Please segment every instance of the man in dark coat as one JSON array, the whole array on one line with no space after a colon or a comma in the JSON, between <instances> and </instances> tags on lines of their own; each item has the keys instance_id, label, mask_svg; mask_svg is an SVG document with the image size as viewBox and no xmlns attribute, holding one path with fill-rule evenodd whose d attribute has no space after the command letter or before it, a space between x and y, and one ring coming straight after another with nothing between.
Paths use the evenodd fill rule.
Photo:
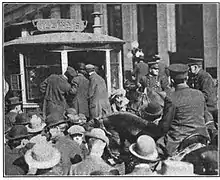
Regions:
<instances>
[{"instance_id":1,"label":"man in dark coat","mask_svg":"<svg viewBox=\"0 0 220 180\"><path fill-rule=\"evenodd\" d=\"M141 77L139 86L140 85L143 92L145 88L148 88L157 92L166 91L164 92L169 92L170 90L168 79L161 75L159 75L159 65L157 60L153 59L152 60L148 62L149 68L149 73L146 75Z\"/></svg>"},{"instance_id":2,"label":"man in dark coat","mask_svg":"<svg viewBox=\"0 0 220 180\"><path fill-rule=\"evenodd\" d=\"M190 68L190 71L192 75L191 79L193 80L192 84L192 88L200 90L204 95L208 111L213 115L213 118L217 120L217 98L216 91L214 86L214 82L211 75L207 72L202 69L202 67L203 59L197 58L189 58L189 60L188 64Z\"/></svg>"},{"instance_id":3,"label":"man in dark coat","mask_svg":"<svg viewBox=\"0 0 220 180\"><path fill-rule=\"evenodd\" d=\"M175 88L175 91L171 93L171 96L165 98L165 105L162 119L157 126L156 126L151 123L148 124L148 128L145 130L152 136L156 139L161 138L156 142L165 150L168 155L174 155L177 150L179 144L182 140L190 135L197 133L209 138L208 132L205 123L204 115L205 113L205 100L202 93L197 90L189 88L186 83L188 78L188 67L183 64L171 64L169 68L171 79Z\"/></svg>"},{"instance_id":4,"label":"man in dark coat","mask_svg":"<svg viewBox=\"0 0 220 180\"><path fill-rule=\"evenodd\" d=\"M144 75L148 74L148 64L144 62L144 58L143 56L139 56L141 57L137 58L137 64L135 66L133 73L135 75L136 79L136 83L140 83L139 82L142 76L146 76Z\"/></svg>"},{"instance_id":5,"label":"man in dark coat","mask_svg":"<svg viewBox=\"0 0 220 180\"><path fill-rule=\"evenodd\" d=\"M85 64L81 63L78 71L78 75L77 76L73 78L73 83L78 84L77 93L73 100L73 108L76 109L77 113L77 114L81 113L85 115L88 119L89 115L88 98L89 80L84 76L85 72Z\"/></svg>"},{"instance_id":6,"label":"man in dark coat","mask_svg":"<svg viewBox=\"0 0 220 180\"><path fill-rule=\"evenodd\" d=\"M89 64L87 65L86 66L86 70L89 75L89 98L88 96L89 101L90 119L92 119L105 116L111 113L111 108L110 103L108 98L108 94L106 84L104 79L95 72L95 68L93 65Z\"/></svg>"},{"instance_id":7,"label":"man in dark coat","mask_svg":"<svg viewBox=\"0 0 220 180\"><path fill-rule=\"evenodd\" d=\"M76 87L70 85L70 83L72 80L77 74L75 70L71 67L67 67L67 69L64 75L59 75L53 74L49 76L45 81L40 84L40 91L44 94L45 94L44 98L43 109L44 117L51 113L51 111L53 111L55 109L61 113L63 113L66 108L68 108L67 97L71 95L75 95L77 92L77 91Z\"/></svg>"}]
</instances>

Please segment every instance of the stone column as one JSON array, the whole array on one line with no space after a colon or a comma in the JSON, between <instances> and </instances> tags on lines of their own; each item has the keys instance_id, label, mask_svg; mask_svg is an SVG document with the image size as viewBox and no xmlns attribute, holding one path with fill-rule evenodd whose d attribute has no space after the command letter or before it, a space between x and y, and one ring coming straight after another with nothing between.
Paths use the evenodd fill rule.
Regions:
<instances>
[{"instance_id":1,"label":"stone column","mask_svg":"<svg viewBox=\"0 0 220 180\"><path fill-rule=\"evenodd\" d=\"M53 5L55 6L51 7L50 14L50 18L53 19L57 19L61 18L61 14L60 7L59 5Z\"/></svg>"},{"instance_id":2,"label":"stone column","mask_svg":"<svg viewBox=\"0 0 220 180\"><path fill-rule=\"evenodd\" d=\"M131 51L131 43L134 41L138 41L137 22L137 5L135 4L122 4L122 17L123 35L123 39L126 43L123 45L124 63L124 70L131 70L133 69L132 58L128 58L127 55L129 51L130 49Z\"/></svg>"},{"instance_id":3,"label":"stone column","mask_svg":"<svg viewBox=\"0 0 220 180\"><path fill-rule=\"evenodd\" d=\"M81 20L82 20L82 19L81 4L70 4L70 19Z\"/></svg>"},{"instance_id":4,"label":"stone column","mask_svg":"<svg viewBox=\"0 0 220 180\"><path fill-rule=\"evenodd\" d=\"M203 29L204 47L204 64L205 68L216 67L217 67L217 51L218 47L217 40L217 4L203 4Z\"/></svg>"},{"instance_id":5,"label":"stone column","mask_svg":"<svg viewBox=\"0 0 220 180\"><path fill-rule=\"evenodd\" d=\"M175 19L175 4L165 4L159 3L161 4L157 4L157 18L158 38L158 51L160 56L163 60L165 64L169 65L169 58L168 51L175 52L176 50L176 38Z\"/></svg>"},{"instance_id":6,"label":"stone column","mask_svg":"<svg viewBox=\"0 0 220 180\"><path fill-rule=\"evenodd\" d=\"M102 14L101 17L102 35L103 34L108 34L108 26L107 11L107 4L103 3L95 3L94 6L94 12L100 12Z\"/></svg>"}]
</instances>

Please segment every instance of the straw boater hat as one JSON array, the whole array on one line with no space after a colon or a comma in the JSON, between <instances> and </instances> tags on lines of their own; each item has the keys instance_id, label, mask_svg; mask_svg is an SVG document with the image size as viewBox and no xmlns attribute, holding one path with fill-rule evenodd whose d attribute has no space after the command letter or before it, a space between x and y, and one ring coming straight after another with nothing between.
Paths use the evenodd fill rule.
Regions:
<instances>
[{"instance_id":1,"label":"straw boater hat","mask_svg":"<svg viewBox=\"0 0 220 180\"><path fill-rule=\"evenodd\" d=\"M90 137L99 139L105 142L106 142L107 145L109 145L109 140L105 133L102 129L98 128L93 128L90 132L86 132L85 135L86 137Z\"/></svg>"},{"instance_id":2,"label":"straw boater hat","mask_svg":"<svg viewBox=\"0 0 220 180\"><path fill-rule=\"evenodd\" d=\"M192 176L196 175L194 173L194 169L193 164L186 162L170 160L166 160L162 162L162 166L160 172L162 175L173 176Z\"/></svg>"},{"instance_id":3,"label":"straw boater hat","mask_svg":"<svg viewBox=\"0 0 220 180\"><path fill-rule=\"evenodd\" d=\"M16 125L12 127L6 135L5 138L9 140L15 140L29 137L31 135L29 135L26 127L22 125Z\"/></svg>"},{"instance_id":4,"label":"straw boater hat","mask_svg":"<svg viewBox=\"0 0 220 180\"><path fill-rule=\"evenodd\" d=\"M159 160L158 153L156 148L156 144L154 140L154 139L147 135L143 135L138 138L136 143L134 143L129 147L129 151L135 156L141 159L150 161L155 162Z\"/></svg>"},{"instance_id":5,"label":"straw boater hat","mask_svg":"<svg viewBox=\"0 0 220 180\"><path fill-rule=\"evenodd\" d=\"M33 115L30 121L30 124L28 125L26 125L26 127L29 133L34 133L41 132L44 128L46 125L46 123L43 123L41 118L36 115L34 117Z\"/></svg>"},{"instance_id":6,"label":"straw boater hat","mask_svg":"<svg viewBox=\"0 0 220 180\"><path fill-rule=\"evenodd\" d=\"M29 167L33 168L42 169L46 169L51 168L58 164L60 161L61 155L59 151L50 144L46 142L42 142L44 143L38 143L34 145L32 149L28 150L25 155L25 160Z\"/></svg>"}]
</instances>

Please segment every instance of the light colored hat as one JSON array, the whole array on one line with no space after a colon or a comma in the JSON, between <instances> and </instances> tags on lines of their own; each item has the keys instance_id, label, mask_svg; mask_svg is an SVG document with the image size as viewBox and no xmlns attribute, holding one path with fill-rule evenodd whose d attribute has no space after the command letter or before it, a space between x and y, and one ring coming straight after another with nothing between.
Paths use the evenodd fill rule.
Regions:
<instances>
[{"instance_id":1,"label":"light colored hat","mask_svg":"<svg viewBox=\"0 0 220 180\"><path fill-rule=\"evenodd\" d=\"M162 175L173 176L190 176L195 175L194 172L193 164L186 162L170 160L166 160L162 162L161 173Z\"/></svg>"},{"instance_id":2,"label":"light colored hat","mask_svg":"<svg viewBox=\"0 0 220 180\"><path fill-rule=\"evenodd\" d=\"M102 129L98 128L93 128L90 132L86 132L85 135L85 136L90 137L91 137L95 138L100 139L107 143L108 146L109 144L109 140L105 133Z\"/></svg>"},{"instance_id":3,"label":"light colored hat","mask_svg":"<svg viewBox=\"0 0 220 180\"><path fill-rule=\"evenodd\" d=\"M113 97L121 95L125 96L126 92L124 89L116 89L118 90L114 90L112 93L112 97L110 98L115 98Z\"/></svg>"},{"instance_id":4,"label":"light colored hat","mask_svg":"<svg viewBox=\"0 0 220 180\"><path fill-rule=\"evenodd\" d=\"M143 135L138 138L136 143L134 143L129 147L129 151L135 156L141 159L147 160L150 161L157 161L159 160L158 155L157 149L156 148L156 144L153 138L147 135Z\"/></svg>"},{"instance_id":5,"label":"light colored hat","mask_svg":"<svg viewBox=\"0 0 220 180\"><path fill-rule=\"evenodd\" d=\"M39 144L43 142L47 142L46 136L41 136L43 135L39 134L33 137L29 140L30 143Z\"/></svg>"},{"instance_id":6,"label":"light colored hat","mask_svg":"<svg viewBox=\"0 0 220 180\"><path fill-rule=\"evenodd\" d=\"M82 134L83 135L85 131L84 127L78 125L74 125L70 127L67 131L70 135L77 134Z\"/></svg>"},{"instance_id":7,"label":"light colored hat","mask_svg":"<svg viewBox=\"0 0 220 180\"><path fill-rule=\"evenodd\" d=\"M36 115L34 115L30 120L30 124L28 125L26 125L26 127L29 133L34 133L42 131L46 125L46 123L43 123L41 118Z\"/></svg>"},{"instance_id":8,"label":"light colored hat","mask_svg":"<svg viewBox=\"0 0 220 180\"><path fill-rule=\"evenodd\" d=\"M46 169L51 168L58 164L60 161L61 155L58 149L54 148L51 144L45 142L43 143L38 143L34 145L32 149L28 150L25 155L25 160L29 167L33 168L42 169Z\"/></svg>"}]
</instances>

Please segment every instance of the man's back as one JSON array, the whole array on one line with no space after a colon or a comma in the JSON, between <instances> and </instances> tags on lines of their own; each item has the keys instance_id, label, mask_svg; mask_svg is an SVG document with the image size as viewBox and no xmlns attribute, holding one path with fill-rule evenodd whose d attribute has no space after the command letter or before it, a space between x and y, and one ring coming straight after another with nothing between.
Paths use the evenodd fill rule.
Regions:
<instances>
[{"instance_id":1,"label":"man's back","mask_svg":"<svg viewBox=\"0 0 220 180\"><path fill-rule=\"evenodd\" d=\"M208 137L208 133L205 124L204 114L205 100L202 93L197 90L192 89L186 86L184 87L185 86L181 87L177 87L175 93L174 91L171 95L171 99L173 104L175 108L175 113L173 121L171 123L171 129L168 133L171 137L175 137L176 140L181 140L185 137L190 135L194 133L198 133Z\"/></svg>"},{"instance_id":2,"label":"man's back","mask_svg":"<svg viewBox=\"0 0 220 180\"><path fill-rule=\"evenodd\" d=\"M148 68L149 70L148 64L142 61L140 61L136 66L134 70L134 71L136 78L137 82L139 82L140 78L145 75L148 74Z\"/></svg>"}]
</instances>

